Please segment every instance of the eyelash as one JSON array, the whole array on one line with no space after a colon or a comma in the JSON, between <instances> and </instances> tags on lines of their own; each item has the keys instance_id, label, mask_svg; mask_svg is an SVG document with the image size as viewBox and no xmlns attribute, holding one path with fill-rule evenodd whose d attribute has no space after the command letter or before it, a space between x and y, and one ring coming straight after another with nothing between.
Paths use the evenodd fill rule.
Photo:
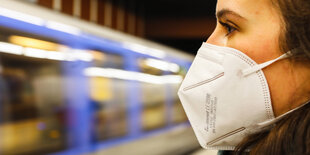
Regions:
<instances>
[{"instance_id":1,"label":"eyelash","mask_svg":"<svg viewBox=\"0 0 310 155\"><path fill-rule=\"evenodd\" d=\"M238 30L236 28L226 23L220 21L219 23L224 27L226 28L227 32L225 36L227 36L234 32L236 30Z\"/></svg>"}]
</instances>

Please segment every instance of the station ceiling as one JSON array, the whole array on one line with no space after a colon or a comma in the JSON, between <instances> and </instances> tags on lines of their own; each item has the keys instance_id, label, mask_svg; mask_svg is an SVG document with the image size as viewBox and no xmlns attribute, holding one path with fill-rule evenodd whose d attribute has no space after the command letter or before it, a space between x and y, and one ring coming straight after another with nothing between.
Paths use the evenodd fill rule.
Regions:
<instances>
[{"instance_id":1,"label":"station ceiling","mask_svg":"<svg viewBox=\"0 0 310 155\"><path fill-rule=\"evenodd\" d=\"M189 53L196 54L197 49L200 47L202 42L207 40L214 29L216 24L215 11L216 0L135 0L20 0L39 4L41 6L70 15L75 16L84 20L88 21L133 35L151 40L177 48ZM78 5L74 5L77 1L81 2L79 8ZM116 14L121 14L120 12L124 13L122 17ZM73 10L80 10L74 12Z\"/></svg>"},{"instance_id":2,"label":"station ceiling","mask_svg":"<svg viewBox=\"0 0 310 155\"><path fill-rule=\"evenodd\" d=\"M213 16L215 10L216 0L197 0L191 1L187 0L183 1L179 0L147 0L149 1L145 1L141 2L144 3L146 10L146 14L150 17L160 17L164 16L169 17L194 17L192 16L198 17Z\"/></svg>"}]
</instances>

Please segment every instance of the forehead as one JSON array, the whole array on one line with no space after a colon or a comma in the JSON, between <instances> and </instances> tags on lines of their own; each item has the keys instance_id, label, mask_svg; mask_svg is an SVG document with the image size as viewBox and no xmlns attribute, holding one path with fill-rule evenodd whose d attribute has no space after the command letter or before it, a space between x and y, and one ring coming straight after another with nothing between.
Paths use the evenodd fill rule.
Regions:
<instances>
[{"instance_id":1,"label":"forehead","mask_svg":"<svg viewBox=\"0 0 310 155\"><path fill-rule=\"evenodd\" d=\"M218 0L216 11L218 12L224 9L227 9L237 13L238 14L246 18L252 19L253 18L255 19L264 17L267 18L271 15L275 13L277 13L272 5L271 0Z\"/></svg>"}]
</instances>

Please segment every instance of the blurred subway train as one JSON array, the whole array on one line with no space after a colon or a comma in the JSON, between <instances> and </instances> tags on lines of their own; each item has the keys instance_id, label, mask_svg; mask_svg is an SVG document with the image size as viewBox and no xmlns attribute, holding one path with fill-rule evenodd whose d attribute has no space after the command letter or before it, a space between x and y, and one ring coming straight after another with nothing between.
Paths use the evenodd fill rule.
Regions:
<instances>
[{"instance_id":1,"label":"blurred subway train","mask_svg":"<svg viewBox=\"0 0 310 155\"><path fill-rule=\"evenodd\" d=\"M177 50L106 28L52 11L17 1L2 1L0 5L0 154L114 154L183 154L198 147L198 145L176 94L177 90L194 57Z\"/></svg>"}]
</instances>

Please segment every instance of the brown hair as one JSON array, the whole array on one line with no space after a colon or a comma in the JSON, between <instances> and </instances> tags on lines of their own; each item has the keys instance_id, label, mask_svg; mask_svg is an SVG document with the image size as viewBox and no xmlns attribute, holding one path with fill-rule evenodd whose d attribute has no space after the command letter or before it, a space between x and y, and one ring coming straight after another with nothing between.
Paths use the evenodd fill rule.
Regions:
<instances>
[{"instance_id":1,"label":"brown hair","mask_svg":"<svg viewBox=\"0 0 310 155\"><path fill-rule=\"evenodd\" d=\"M304 60L301 62L305 62L309 63L310 61L310 1L306 0L274 0L272 1L276 1L278 8L280 11L282 15L284 21L285 27L284 34L283 38L281 35L280 41L282 41L281 45L283 50L287 51L292 49L296 49L297 50L293 50L293 58L297 61L295 62L300 62L300 60Z\"/></svg>"},{"instance_id":2,"label":"brown hair","mask_svg":"<svg viewBox=\"0 0 310 155\"><path fill-rule=\"evenodd\" d=\"M278 122L277 122L275 126L270 129L272 130L267 130L251 135L244 139L242 143L236 148L236 154L245 154L247 149L250 150L249 154L262 155L283 155L290 154L299 155L310 154L310 104L308 103L303 107L284 117Z\"/></svg>"},{"instance_id":3,"label":"brown hair","mask_svg":"<svg viewBox=\"0 0 310 155\"><path fill-rule=\"evenodd\" d=\"M291 154L310 154L310 103L307 103L306 105L282 118L282 119L272 126L270 130L262 131L249 136L240 143L235 150L235 154L260 154L264 155ZM283 51L292 50L293 54L291 60L295 63L300 63L310 67L310 0L272 0L276 7L282 15L284 25L284 29L280 36L280 46ZM310 97L309 92L303 92L303 95ZM309 85L310 81L307 81L306 85ZM250 149L250 152L245 151Z\"/></svg>"}]
</instances>

